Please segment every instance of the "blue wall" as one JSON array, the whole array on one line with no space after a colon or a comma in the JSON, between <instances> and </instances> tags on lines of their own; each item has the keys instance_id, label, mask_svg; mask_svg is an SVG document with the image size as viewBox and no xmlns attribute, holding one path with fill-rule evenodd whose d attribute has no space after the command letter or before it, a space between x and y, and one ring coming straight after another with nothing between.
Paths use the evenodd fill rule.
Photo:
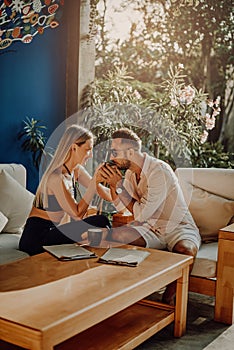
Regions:
<instances>
[{"instance_id":1,"label":"blue wall","mask_svg":"<svg viewBox=\"0 0 234 350\"><path fill-rule=\"evenodd\" d=\"M0 163L21 163L25 165L27 169L28 175L27 187L30 191L35 192L38 182L38 173L32 163L30 152L24 152L21 148L21 142L17 138L19 132L22 131L23 121L26 116L41 120L41 124L46 125L47 129L44 134L48 138L53 131L65 118L65 109L66 97L65 93L66 59L66 35L64 26L62 23L56 29L46 29L43 35L36 35L30 44L14 43L9 47L0 51L0 119L1 123L0 128Z\"/></svg>"}]
</instances>

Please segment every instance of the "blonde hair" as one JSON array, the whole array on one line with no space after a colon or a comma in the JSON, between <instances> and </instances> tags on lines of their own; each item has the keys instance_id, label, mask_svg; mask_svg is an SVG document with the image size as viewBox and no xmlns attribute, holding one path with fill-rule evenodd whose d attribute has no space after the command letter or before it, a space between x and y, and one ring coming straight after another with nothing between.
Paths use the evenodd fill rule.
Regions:
<instances>
[{"instance_id":1,"label":"blonde hair","mask_svg":"<svg viewBox=\"0 0 234 350\"><path fill-rule=\"evenodd\" d=\"M48 206L47 182L50 175L58 170L66 161L70 157L71 149L71 145L74 143L78 144L79 146L83 144L88 140L93 138L93 134L88 130L78 125L74 124L66 129L63 135L60 140L54 155L52 159L42 177L36 192L34 203L36 207L41 206L44 208Z\"/></svg>"}]
</instances>

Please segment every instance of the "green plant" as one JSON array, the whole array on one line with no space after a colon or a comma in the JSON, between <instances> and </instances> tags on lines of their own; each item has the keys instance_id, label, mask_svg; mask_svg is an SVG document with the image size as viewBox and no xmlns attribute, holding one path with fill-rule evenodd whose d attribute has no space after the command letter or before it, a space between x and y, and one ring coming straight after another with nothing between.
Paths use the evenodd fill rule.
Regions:
<instances>
[{"instance_id":1,"label":"green plant","mask_svg":"<svg viewBox=\"0 0 234 350\"><path fill-rule=\"evenodd\" d=\"M192 149L192 153L191 157L192 161L192 165L199 168L201 167L208 168L212 167L219 168L234 168L234 154L229 154L231 153L224 152L224 148L222 144L220 142L212 143L207 142Z\"/></svg>"},{"instance_id":2,"label":"green plant","mask_svg":"<svg viewBox=\"0 0 234 350\"><path fill-rule=\"evenodd\" d=\"M97 5L99 1L100 0L90 0L90 10L89 21L89 25L88 40L91 40L94 36L96 33L96 20L98 13L97 9Z\"/></svg>"},{"instance_id":3,"label":"green plant","mask_svg":"<svg viewBox=\"0 0 234 350\"><path fill-rule=\"evenodd\" d=\"M106 141L110 138L113 131L121 127L127 127L133 129L141 137L143 145L155 156L168 162L174 168L180 166L193 166L195 150L204 149L203 145L206 141L209 133L215 126L216 118L220 113L220 100L218 96L215 101L209 100L206 93L187 84L186 75L181 74L184 66L180 65L168 71L168 78L160 85L138 82L133 80L124 66L106 74L103 79L97 79L84 90L82 104L86 126L90 128L97 137L96 144ZM223 153L223 167L229 167L230 155ZM100 148L98 159L104 159L107 153ZM212 146L207 145L207 150Z\"/></svg>"},{"instance_id":4,"label":"green plant","mask_svg":"<svg viewBox=\"0 0 234 350\"><path fill-rule=\"evenodd\" d=\"M107 103L132 103L139 104L141 101L141 96L137 90L133 86L132 82L133 78L129 74L125 66L119 67L117 65L113 71L108 71L106 75L104 75L102 79L96 79L90 84L86 86L82 92L81 103L81 109L85 109L89 107L100 106Z\"/></svg>"},{"instance_id":5,"label":"green plant","mask_svg":"<svg viewBox=\"0 0 234 350\"><path fill-rule=\"evenodd\" d=\"M23 141L21 145L21 146L24 151L28 151L31 152L32 158L33 163L36 168L39 169L39 165L41 160L41 158L45 151L44 151L46 139L42 130L46 130L46 126L42 125L39 125L40 121L33 118L26 117L26 119L22 122L24 123L23 130L18 135L18 139Z\"/></svg>"}]
</instances>

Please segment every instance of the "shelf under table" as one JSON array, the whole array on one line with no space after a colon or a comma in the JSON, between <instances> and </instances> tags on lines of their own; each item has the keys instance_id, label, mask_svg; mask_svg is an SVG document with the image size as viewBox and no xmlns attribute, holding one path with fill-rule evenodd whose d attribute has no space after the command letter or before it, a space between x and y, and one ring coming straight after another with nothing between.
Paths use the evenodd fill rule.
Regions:
<instances>
[{"instance_id":1,"label":"shelf under table","mask_svg":"<svg viewBox=\"0 0 234 350\"><path fill-rule=\"evenodd\" d=\"M113 350L117 349L122 350L133 349L169 324L174 321L174 307L159 303L147 300L143 300L123 310L94 326L71 338L56 346L55 345L55 350L79 349L92 350Z\"/></svg>"}]
</instances>

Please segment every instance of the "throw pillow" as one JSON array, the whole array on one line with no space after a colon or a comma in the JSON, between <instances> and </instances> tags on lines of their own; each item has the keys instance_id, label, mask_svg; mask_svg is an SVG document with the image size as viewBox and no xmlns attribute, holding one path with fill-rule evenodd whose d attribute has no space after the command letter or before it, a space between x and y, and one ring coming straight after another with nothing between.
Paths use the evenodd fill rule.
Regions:
<instances>
[{"instance_id":1,"label":"throw pillow","mask_svg":"<svg viewBox=\"0 0 234 350\"><path fill-rule=\"evenodd\" d=\"M0 211L0 232L1 232L7 223L8 222L8 218Z\"/></svg>"},{"instance_id":2,"label":"throw pillow","mask_svg":"<svg viewBox=\"0 0 234 350\"><path fill-rule=\"evenodd\" d=\"M228 225L234 214L234 201L218 196L199 188L195 187L193 189L192 198L191 202L189 206L190 211L198 227L203 241L214 239L217 239L219 229L224 227Z\"/></svg>"},{"instance_id":3,"label":"throw pillow","mask_svg":"<svg viewBox=\"0 0 234 350\"><path fill-rule=\"evenodd\" d=\"M13 233L21 233L24 225L32 207L34 195L26 189L21 185L14 179L4 170L0 174L0 209L4 215L8 218L8 222L4 228L4 232Z\"/></svg>"}]
</instances>

